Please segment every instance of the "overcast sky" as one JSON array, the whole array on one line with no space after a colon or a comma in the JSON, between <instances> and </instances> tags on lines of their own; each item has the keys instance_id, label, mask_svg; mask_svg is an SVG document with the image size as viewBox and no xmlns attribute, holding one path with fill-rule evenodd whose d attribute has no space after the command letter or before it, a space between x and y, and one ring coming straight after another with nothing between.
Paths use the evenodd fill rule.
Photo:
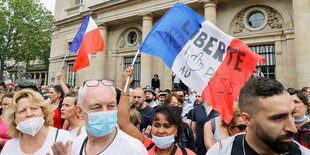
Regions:
<instances>
[{"instance_id":1,"label":"overcast sky","mask_svg":"<svg viewBox=\"0 0 310 155\"><path fill-rule=\"evenodd\" d=\"M47 9L51 11L54 16L55 3L55 0L40 0L44 5Z\"/></svg>"}]
</instances>

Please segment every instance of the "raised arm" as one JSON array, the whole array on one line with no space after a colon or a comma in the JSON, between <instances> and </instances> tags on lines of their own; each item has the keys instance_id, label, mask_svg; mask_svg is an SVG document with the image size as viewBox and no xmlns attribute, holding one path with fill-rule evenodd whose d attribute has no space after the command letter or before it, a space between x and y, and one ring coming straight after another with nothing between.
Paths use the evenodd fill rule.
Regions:
<instances>
[{"instance_id":1,"label":"raised arm","mask_svg":"<svg viewBox=\"0 0 310 155\"><path fill-rule=\"evenodd\" d=\"M69 92L69 89L63 80L62 74L59 70L59 72L57 72L57 76L56 74L57 80L62 89L65 95L66 94Z\"/></svg>"},{"instance_id":2,"label":"raised arm","mask_svg":"<svg viewBox=\"0 0 310 155\"><path fill-rule=\"evenodd\" d=\"M121 130L133 137L138 139L139 140L143 143L144 137L142 133L138 130L138 128L133 125L130 121L130 104L129 97L130 99L129 92L129 87L133 80L133 67L131 66L124 71L123 76L122 88L122 92L119 105L118 106L118 124ZM124 92L124 90L126 83L127 77L130 77L130 79L127 86L126 92Z\"/></svg>"}]
</instances>

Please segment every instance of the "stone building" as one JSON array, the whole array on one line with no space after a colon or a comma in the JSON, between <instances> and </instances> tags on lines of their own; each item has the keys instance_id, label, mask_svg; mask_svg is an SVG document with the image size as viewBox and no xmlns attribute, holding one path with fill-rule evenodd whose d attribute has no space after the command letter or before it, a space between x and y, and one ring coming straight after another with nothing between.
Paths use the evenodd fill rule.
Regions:
<instances>
[{"instance_id":1,"label":"stone building","mask_svg":"<svg viewBox=\"0 0 310 155\"><path fill-rule=\"evenodd\" d=\"M267 64L258 64L258 68L264 72L265 76L278 79L287 87L299 88L310 85L310 69L308 68L310 63L310 32L307 28L310 23L310 0L178 0L189 6L207 19L215 24L226 33L245 41L254 51L264 56L267 60ZM136 52L143 39L160 18L178 1L176 0L69 0L65 1L61 0L56 0L55 15L48 78L49 84L55 83L55 76L60 67L67 50L83 20L86 14L90 14L97 24L105 41L105 48L103 52L96 53L91 56L91 66L73 73L69 71L73 66L75 56L71 51L65 61L63 72L67 81L71 85L75 85L80 86L85 79L95 78L114 79L117 88L121 86L121 80L123 69L131 63ZM134 85L143 87L150 85L153 74L158 74L161 81L161 89L167 88L171 88L172 82L172 73L169 68L165 65L161 59L147 54L140 53L135 66L135 78Z\"/></svg>"},{"instance_id":2,"label":"stone building","mask_svg":"<svg viewBox=\"0 0 310 155\"><path fill-rule=\"evenodd\" d=\"M32 82L33 83L42 85L46 85L48 80L48 68L46 64L39 60L32 61L27 65L26 63L20 62L16 64L14 63L17 63L13 60L9 61L7 61L6 64L8 66L13 66L11 65L15 64L15 66L6 70L7 74L4 74L4 76L6 80L10 80L15 84L16 84L22 81Z\"/></svg>"}]
</instances>

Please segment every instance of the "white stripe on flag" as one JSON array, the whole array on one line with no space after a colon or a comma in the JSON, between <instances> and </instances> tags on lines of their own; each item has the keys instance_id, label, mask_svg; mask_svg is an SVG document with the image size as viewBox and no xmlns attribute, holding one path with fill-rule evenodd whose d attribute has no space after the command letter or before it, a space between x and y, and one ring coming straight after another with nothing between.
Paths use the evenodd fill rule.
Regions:
<instances>
[{"instance_id":1,"label":"white stripe on flag","mask_svg":"<svg viewBox=\"0 0 310 155\"><path fill-rule=\"evenodd\" d=\"M226 55L226 51L233 37L226 34L219 29L208 21L202 22L202 27L200 28L198 33L196 33L195 37L188 41L177 56L174 62L172 67L172 71L185 83L187 83L189 87L196 91L197 93L202 94L202 92L207 85L209 80L213 75L224 60ZM219 53L222 57L218 57Z\"/></svg>"},{"instance_id":2,"label":"white stripe on flag","mask_svg":"<svg viewBox=\"0 0 310 155\"><path fill-rule=\"evenodd\" d=\"M94 29L98 28L97 24L95 22L92 18L93 17L90 17L87 28L85 32L85 34L89 32L90 31L94 30Z\"/></svg>"}]
</instances>

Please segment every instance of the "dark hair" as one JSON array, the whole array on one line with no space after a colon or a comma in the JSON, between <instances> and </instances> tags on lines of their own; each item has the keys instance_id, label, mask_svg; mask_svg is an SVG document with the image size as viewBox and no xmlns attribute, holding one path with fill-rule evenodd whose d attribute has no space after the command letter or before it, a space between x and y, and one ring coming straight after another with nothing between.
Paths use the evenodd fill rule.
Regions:
<instances>
[{"instance_id":1,"label":"dark hair","mask_svg":"<svg viewBox=\"0 0 310 155\"><path fill-rule=\"evenodd\" d=\"M265 77L254 77L249 79L241 89L239 99L239 108L241 112L246 112L251 113L257 110L257 105L259 104L258 99L260 98L264 98L269 97L275 95L284 93L285 90L282 84L276 80Z\"/></svg>"},{"instance_id":2,"label":"dark hair","mask_svg":"<svg viewBox=\"0 0 310 155\"><path fill-rule=\"evenodd\" d=\"M289 91L288 91L290 95L295 95L296 93L296 95L304 104L308 106L308 101L309 103L307 95L305 93L304 94L302 90L291 90Z\"/></svg>"},{"instance_id":3,"label":"dark hair","mask_svg":"<svg viewBox=\"0 0 310 155\"><path fill-rule=\"evenodd\" d=\"M59 85L55 85L51 87L58 93L61 93L60 100L62 101L64 97L64 93L62 87Z\"/></svg>"},{"instance_id":4,"label":"dark hair","mask_svg":"<svg viewBox=\"0 0 310 155\"><path fill-rule=\"evenodd\" d=\"M77 105L77 99L78 93L77 93L70 91L69 92L65 94L64 98L69 97L75 98L74 99L74 105Z\"/></svg>"},{"instance_id":5,"label":"dark hair","mask_svg":"<svg viewBox=\"0 0 310 155\"><path fill-rule=\"evenodd\" d=\"M170 93L172 92L168 89L167 88L164 92Z\"/></svg>"},{"instance_id":6,"label":"dark hair","mask_svg":"<svg viewBox=\"0 0 310 155\"><path fill-rule=\"evenodd\" d=\"M153 75L158 77L158 74L155 74Z\"/></svg>"},{"instance_id":7,"label":"dark hair","mask_svg":"<svg viewBox=\"0 0 310 155\"><path fill-rule=\"evenodd\" d=\"M287 88L287 92L291 95L295 94L295 89L293 88Z\"/></svg>"},{"instance_id":8,"label":"dark hair","mask_svg":"<svg viewBox=\"0 0 310 155\"><path fill-rule=\"evenodd\" d=\"M3 86L4 88L8 88L7 87L4 81L1 81L0 84L0 86Z\"/></svg>"},{"instance_id":9,"label":"dark hair","mask_svg":"<svg viewBox=\"0 0 310 155\"><path fill-rule=\"evenodd\" d=\"M175 92L176 93L179 91L183 92L183 94L184 96L182 97L185 97L185 93L186 95L185 90L181 89L176 89Z\"/></svg>"},{"instance_id":10,"label":"dark hair","mask_svg":"<svg viewBox=\"0 0 310 155\"><path fill-rule=\"evenodd\" d=\"M7 98L13 98L14 94L14 93L9 92L5 92L2 97L2 99Z\"/></svg>"},{"instance_id":11,"label":"dark hair","mask_svg":"<svg viewBox=\"0 0 310 155\"><path fill-rule=\"evenodd\" d=\"M117 105L118 105L120 100L121 94L121 90L117 88L115 88L116 93L116 97Z\"/></svg>"},{"instance_id":12,"label":"dark hair","mask_svg":"<svg viewBox=\"0 0 310 155\"><path fill-rule=\"evenodd\" d=\"M182 97L176 94L168 94L168 96L166 96L165 103L163 104L168 105L169 105L170 101L171 103L172 97L177 97L175 98L179 101L178 102L183 104L184 102L184 101Z\"/></svg>"},{"instance_id":13,"label":"dark hair","mask_svg":"<svg viewBox=\"0 0 310 155\"><path fill-rule=\"evenodd\" d=\"M178 126L177 127L177 134L175 138L175 143L177 143L183 132L183 123L181 115L177 107L171 106L167 106L163 105L165 106L158 106L158 107L154 109L153 118L153 123L156 120L158 120L157 115L159 113L163 114L167 120L170 124Z\"/></svg>"},{"instance_id":14,"label":"dark hair","mask_svg":"<svg viewBox=\"0 0 310 155\"><path fill-rule=\"evenodd\" d=\"M305 92L309 89L310 89L310 87L304 87L303 86L302 91Z\"/></svg>"}]
</instances>

